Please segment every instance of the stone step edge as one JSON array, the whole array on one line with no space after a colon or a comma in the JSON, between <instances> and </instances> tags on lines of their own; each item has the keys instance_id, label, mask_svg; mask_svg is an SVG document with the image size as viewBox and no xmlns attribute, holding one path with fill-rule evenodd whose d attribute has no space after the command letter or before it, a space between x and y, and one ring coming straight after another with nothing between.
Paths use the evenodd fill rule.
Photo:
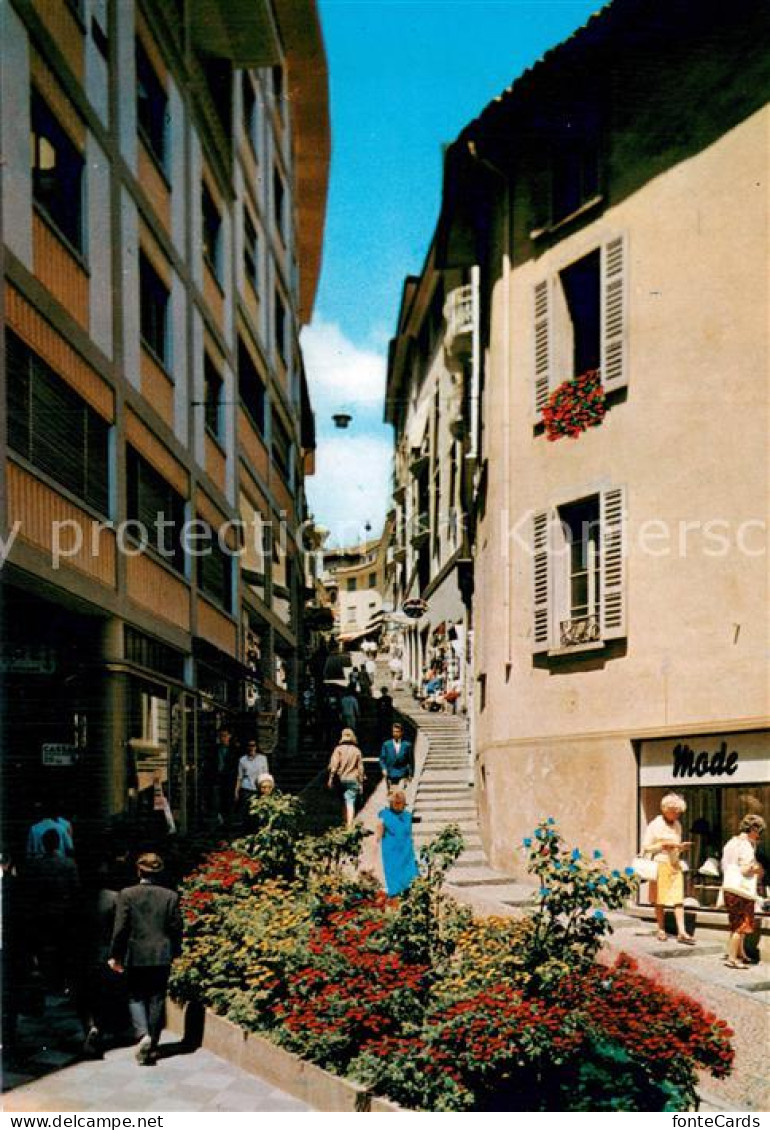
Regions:
<instances>
[{"instance_id":1,"label":"stone step edge","mask_svg":"<svg viewBox=\"0 0 770 1130\"><path fill-rule=\"evenodd\" d=\"M166 1026L191 1047L202 1047L243 1070L290 1094L316 1111L349 1113L368 1112L376 1113L403 1112L407 1109L378 1096L365 1086L327 1071L287 1051L263 1037L245 1030L208 1009L202 1010L199 1017L197 1008L168 999L166 1003Z\"/></svg>"}]
</instances>

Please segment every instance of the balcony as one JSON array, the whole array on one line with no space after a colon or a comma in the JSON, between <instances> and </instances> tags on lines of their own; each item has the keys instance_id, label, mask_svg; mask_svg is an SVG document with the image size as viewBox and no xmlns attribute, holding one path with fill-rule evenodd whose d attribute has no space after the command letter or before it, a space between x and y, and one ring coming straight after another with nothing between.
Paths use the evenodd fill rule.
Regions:
<instances>
[{"instance_id":1,"label":"balcony","mask_svg":"<svg viewBox=\"0 0 770 1130\"><path fill-rule=\"evenodd\" d=\"M601 637L599 618L596 614L573 619L560 621L560 647L565 648L576 647L599 642Z\"/></svg>"},{"instance_id":2,"label":"balcony","mask_svg":"<svg viewBox=\"0 0 770 1130\"><path fill-rule=\"evenodd\" d=\"M473 350L474 336L477 331L476 305L473 286L468 284L454 289L448 294L443 311L446 322L445 348L447 365L451 370L457 370L471 355Z\"/></svg>"},{"instance_id":3,"label":"balcony","mask_svg":"<svg viewBox=\"0 0 770 1130\"><path fill-rule=\"evenodd\" d=\"M428 512L422 512L416 516L412 523L411 536L410 540L413 547L419 547L425 543L429 537L430 533L430 520Z\"/></svg>"},{"instance_id":4,"label":"balcony","mask_svg":"<svg viewBox=\"0 0 770 1130\"><path fill-rule=\"evenodd\" d=\"M413 448L410 457L409 468L410 474L414 477L419 477L428 469L429 461L429 454L418 448Z\"/></svg>"}]
</instances>

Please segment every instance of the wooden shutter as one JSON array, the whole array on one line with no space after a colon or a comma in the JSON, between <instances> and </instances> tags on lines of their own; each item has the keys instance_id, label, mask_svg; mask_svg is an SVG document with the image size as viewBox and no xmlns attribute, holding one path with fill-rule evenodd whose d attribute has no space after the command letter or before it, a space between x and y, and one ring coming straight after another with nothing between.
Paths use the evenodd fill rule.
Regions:
<instances>
[{"instance_id":1,"label":"wooden shutter","mask_svg":"<svg viewBox=\"0 0 770 1130\"><path fill-rule=\"evenodd\" d=\"M623 486L602 491L600 501L601 604L600 602L602 640L626 637L627 632L626 625L626 601L625 560L626 556L625 531L626 492Z\"/></svg>"},{"instance_id":2,"label":"wooden shutter","mask_svg":"<svg viewBox=\"0 0 770 1130\"><path fill-rule=\"evenodd\" d=\"M548 400L550 388L551 354L551 321L550 280L546 279L535 286L534 291L534 395L535 411L537 415L541 413Z\"/></svg>"},{"instance_id":3,"label":"wooden shutter","mask_svg":"<svg viewBox=\"0 0 770 1130\"><path fill-rule=\"evenodd\" d=\"M627 314L626 275L627 250L625 236L619 236L608 241L602 246L601 267L601 373L603 386L608 392L628 384L628 371L626 333Z\"/></svg>"},{"instance_id":4,"label":"wooden shutter","mask_svg":"<svg viewBox=\"0 0 770 1130\"><path fill-rule=\"evenodd\" d=\"M547 651L550 645L550 621L551 617L550 598L550 587L549 532L550 518L548 510L533 514L533 651L537 653Z\"/></svg>"}]
</instances>

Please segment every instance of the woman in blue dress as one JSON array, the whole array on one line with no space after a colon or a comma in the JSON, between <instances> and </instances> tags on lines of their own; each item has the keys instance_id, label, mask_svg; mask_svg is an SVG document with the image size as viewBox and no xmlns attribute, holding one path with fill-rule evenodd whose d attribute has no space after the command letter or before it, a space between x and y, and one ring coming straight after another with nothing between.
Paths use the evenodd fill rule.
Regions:
<instances>
[{"instance_id":1,"label":"woman in blue dress","mask_svg":"<svg viewBox=\"0 0 770 1130\"><path fill-rule=\"evenodd\" d=\"M394 790L390 798L388 808L383 808L379 813L379 824L377 830L377 838L381 842L383 871L388 895L392 897L402 894L419 875L412 836L412 814L406 811L406 799L402 790Z\"/></svg>"}]
</instances>

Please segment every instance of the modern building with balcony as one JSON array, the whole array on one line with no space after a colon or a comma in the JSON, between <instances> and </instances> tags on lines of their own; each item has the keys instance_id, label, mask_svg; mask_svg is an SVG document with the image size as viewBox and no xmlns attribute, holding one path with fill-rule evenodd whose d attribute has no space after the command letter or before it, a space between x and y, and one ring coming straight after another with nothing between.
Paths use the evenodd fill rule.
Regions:
<instances>
[{"instance_id":1,"label":"modern building with balcony","mask_svg":"<svg viewBox=\"0 0 770 1130\"><path fill-rule=\"evenodd\" d=\"M312 472L314 429L298 334L310 317L319 273L329 159L328 86L323 42L314 0L152 0L9 1L2 8L2 193L5 283L2 452L3 608L2 646L4 819L17 837L41 795L54 796L87 833L119 818L147 829L166 811L180 830L197 823L207 808L207 769L223 722L243 738L256 732L277 760L296 748L296 704L305 584L300 530L305 519L304 475Z\"/></svg>"},{"instance_id":2,"label":"modern building with balcony","mask_svg":"<svg viewBox=\"0 0 770 1130\"><path fill-rule=\"evenodd\" d=\"M436 273L468 284L479 270L478 416L472 395L465 418L477 435L473 486L475 752L485 847L492 862L510 868L513 850L543 817L553 816L569 840L607 851L616 862L629 862L665 791L678 790L686 798L685 839L694 840L687 894L712 905L715 883L697 870L736 830L741 815L770 806L767 519L768 511L768 139L770 80L767 5L753 1L671 6L651 19L648 5L616 0L519 78L463 131L446 155L444 197L434 247ZM393 419L402 411L399 481L418 509L438 507L447 489L410 472L415 454L434 450L424 438L418 408L441 394L402 400L392 375ZM421 347L410 369L406 345L392 369L446 379L440 352ZM406 537L405 587L416 552ZM434 567L424 562L422 576L434 584ZM422 278L406 307L416 309Z\"/></svg>"}]
</instances>

